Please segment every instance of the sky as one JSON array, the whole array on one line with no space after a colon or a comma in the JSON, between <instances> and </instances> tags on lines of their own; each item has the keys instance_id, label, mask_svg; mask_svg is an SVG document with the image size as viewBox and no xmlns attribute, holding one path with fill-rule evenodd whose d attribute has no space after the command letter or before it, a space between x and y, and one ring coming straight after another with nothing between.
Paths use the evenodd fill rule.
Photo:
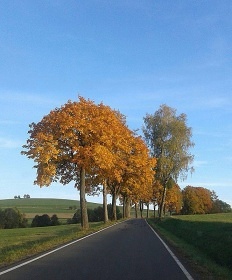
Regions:
<instances>
[{"instance_id":1,"label":"sky","mask_svg":"<svg viewBox=\"0 0 232 280\"><path fill-rule=\"evenodd\" d=\"M33 161L20 154L22 147L26 142L30 123L39 121L53 109L64 104L69 100L77 101L79 95L92 100L98 103L102 102L125 115L130 129L138 129L138 133L142 134L143 118L148 114L154 114L159 108L161 104L165 104L177 110L177 114L185 113L187 117L187 125L192 128L192 141L196 144L191 151L195 158L193 164L196 171L184 181L177 181L182 188L188 185L202 187L215 191L220 199L232 205L232 54L232 2L228 0L206 0L202 1L180 0L116 0L92 0L80 1L53 0L49 1L41 0L0 0L0 199L12 198L16 195L28 194L32 197L78 199L78 193L73 184L66 186L58 184L41 188L33 184L36 177L36 171L33 167ZM99 197L87 197L88 201L99 202L103 199Z\"/></svg>"}]
</instances>

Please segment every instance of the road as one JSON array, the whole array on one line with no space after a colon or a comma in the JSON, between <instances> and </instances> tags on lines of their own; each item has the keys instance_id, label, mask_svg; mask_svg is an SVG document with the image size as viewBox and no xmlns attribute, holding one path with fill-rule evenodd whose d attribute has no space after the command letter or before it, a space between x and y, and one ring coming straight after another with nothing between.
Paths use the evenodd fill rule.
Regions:
<instances>
[{"instance_id":1,"label":"road","mask_svg":"<svg viewBox=\"0 0 232 280\"><path fill-rule=\"evenodd\" d=\"M133 219L118 224L103 231L88 237L62 249L56 251L20 267L3 274L3 270L0 271L0 280L47 280L64 280L68 279L95 280L149 280L153 279L162 280L180 280L193 279L190 277L186 276L180 267L148 225L144 219Z\"/></svg>"}]
</instances>

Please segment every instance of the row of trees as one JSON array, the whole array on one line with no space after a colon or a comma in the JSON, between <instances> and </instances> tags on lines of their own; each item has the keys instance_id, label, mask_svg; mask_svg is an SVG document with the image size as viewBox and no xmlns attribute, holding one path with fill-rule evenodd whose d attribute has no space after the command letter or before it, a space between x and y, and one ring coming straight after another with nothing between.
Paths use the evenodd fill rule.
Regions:
<instances>
[{"instance_id":1,"label":"row of trees","mask_svg":"<svg viewBox=\"0 0 232 280\"><path fill-rule=\"evenodd\" d=\"M67 184L73 181L80 192L80 203L82 222L82 228L88 228L88 219L85 195L87 193L96 193L99 189L100 184L102 187L103 197L104 219L106 223L108 219L107 204L107 195L109 192L112 196L112 215L113 219L117 219L116 212L116 200L120 194L123 198L128 210L131 200L148 200L151 192L155 171L156 159L151 157L148 149L143 140L127 127L124 116L118 112L103 104L96 105L92 101L79 97L79 102L69 102L63 106L52 111L38 123L31 123L29 132L30 136L27 142L22 153L36 162L35 167L37 170L37 177L35 183L41 186L48 186L53 182L59 182L63 184Z\"/></svg>"},{"instance_id":2,"label":"row of trees","mask_svg":"<svg viewBox=\"0 0 232 280\"><path fill-rule=\"evenodd\" d=\"M231 206L225 202L221 201L218 197L215 192L205 188L201 187L186 186L183 190L173 181L173 185L168 185L167 189L167 193L164 208L164 216L167 211L171 214L199 214L220 213L224 213L231 212ZM156 201L154 201L154 206L158 206L162 198L162 192L163 190L161 185L156 190Z\"/></svg>"},{"instance_id":3,"label":"row of trees","mask_svg":"<svg viewBox=\"0 0 232 280\"><path fill-rule=\"evenodd\" d=\"M23 198L25 199L26 198L30 198L30 195L28 194L24 194ZM21 196L20 195L16 195L15 194L14 199L21 199Z\"/></svg>"},{"instance_id":4,"label":"row of trees","mask_svg":"<svg viewBox=\"0 0 232 280\"><path fill-rule=\"evenodd\" d=\"M152 115L146 114L143 127L144 139L127 127L125 116L102 103L97 104L80 96L78 102L68 102L61 107L53 110L39 122L30 124L29 137L22 153L28 157L34 160L37 173L35 184L41 186L48 186L53 182L59 182L64 185L74 181L77 188L80 192L80 200L81 222L83 228L88 228L88 217L85 197L86 193L94 194L102 190L103 196L104 222L108 222L107 201L107 193L112 195L112 218L117 220L116 211L116 199L120 198L123 204L123 216L128 218L131 205L146 204L152 203L158 206L160 219L166 209L174 209L174 205L169 196L176 195L180 205L175 206L176 211L181 207L182 200L178 195L176 182L178 178L185 179L189 171L194 171L191 165L193 157L189 150L195 145L191 140L191 129L186 125L187 119L185 114L176 115L176 110L165 105L161 105L159 109ZM173 190L173 195L170 190Z\"/></svg>"},{"instance_id":5,"label":"row of trees","mask_svg":"<svg viewBox=\"0 0 232 280\"><path fill-rule=\"evenodd\" d=\"M187 186L187 187L183 189L182 193L183 197L183 206L181 210L182 215L183 214L201 214L218 213L222 213L231 212L231 206L225 202L219 200L215 192L202 187L197 187Z\"/></svg>"}]
</instances>

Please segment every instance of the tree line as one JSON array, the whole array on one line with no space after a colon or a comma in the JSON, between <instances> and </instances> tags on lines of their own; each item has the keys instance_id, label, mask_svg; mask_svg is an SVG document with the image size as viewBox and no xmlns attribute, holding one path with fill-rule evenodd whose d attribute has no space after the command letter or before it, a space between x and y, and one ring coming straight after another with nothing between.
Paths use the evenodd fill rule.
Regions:
<instances>
[{"instance_id":1,"label":"tree line","mask_svg":"<svg viewBox=\"0 0 232 280\"><path fill-rule=\"evenodd\" d=\"M176 115L176 110L165 105L161 105L159 109L153 114L147 114L144 118L143 137L128 128L125 116L102 103L98 104L79 96L79 101L75 102L69 101L59 108L55 108L39 122L30 124L29 137L23 148L22 154L33 160L37 175L34 183L40 186L50 186L54 181L65 185L73 181L80 194L80 206L81 224L84 229L88 228L88 216L86 204L86 193L91 194L102 192L103 198L104 222L108 221L109 217L107 209L107 193L112 196L112 209L111 218L116 220L116 202L119 197L123 205L123 216L127 218L130 214L130 208L133 204L137 210L138 205L153 203L158 206L160 219L167 208L166 200L170 194L169 189L175 188L177 179L185 179L188 173L193 171L192 163L194 158L190 151L194 144L191 140L192 133L191 128L187 126L187 118L185 114Z\"/></svg>"},{"instance_id":2,"label":"tree line","mask_svg":"<svg viewBox=\"0 0 232 280\"><path fill-rule=\"evenodd\" d=\"M206 188L200 187L186 186L183 190L174 181L172 187L168 186L165 204L164 207L164 214L169 213L170 215L175 214L181 214L185 215L200 214L225 213L231 212L232 210L230 205L223 201L219 199L215 192L210 190ZM157 187L157 192L155 196L156 200L153 202L155 206L160 204L161 198L162 188L160 185L160 189Z\"/></svg>"},{"instance_id":3,"label":"tree line","mask_svg":"<svg viewBox=\"0 0 232 280\"><path fill-rule=\"evenodd\" d=\"M16 195L15 194L14 199L19 199L23 198L26 199L30 198L30 195L28 194L24 194L22 198L20 195Z\"/></svg>"}]
</instances>

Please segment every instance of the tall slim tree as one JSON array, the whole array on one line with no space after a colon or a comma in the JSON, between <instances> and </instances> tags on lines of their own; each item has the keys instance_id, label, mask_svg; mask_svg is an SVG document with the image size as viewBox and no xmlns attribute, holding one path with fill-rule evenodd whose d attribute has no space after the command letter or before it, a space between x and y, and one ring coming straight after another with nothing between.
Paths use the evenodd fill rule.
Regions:
<instances>
[{"instance_id":1,"label":"tall slim tree","mask_svg":"<svg viewBox=\"0 0 232 280\"><path fill-rule=\"evenodd\" d=\"M159 214L160 219L163 214L168 181L173 178L176 182L178 178L185 179L187 175L188 171L193 171L193 167L190 166L193 161L193 156L190 152L189 149L195 145L191 140L192 133L191 128L186 125L187 119L185 114L176 115L176 110L166 105L161 105L159 109L153 114L147 114L144 120L144 125L143 130L146 142L150 149L151 155L157 159L156 172L156 180L158 180L163 187L162 199Z\"/></svg>"}]
</instances>

